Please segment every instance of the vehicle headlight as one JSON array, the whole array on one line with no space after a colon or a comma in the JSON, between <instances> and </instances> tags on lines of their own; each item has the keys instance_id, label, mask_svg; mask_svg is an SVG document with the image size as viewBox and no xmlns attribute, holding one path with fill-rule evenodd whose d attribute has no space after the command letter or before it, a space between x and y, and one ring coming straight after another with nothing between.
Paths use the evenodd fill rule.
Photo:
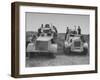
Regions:
<instances>
[{"instance_id":1,"label":"vehicle headlight","mask_svg":"<svg viewBox=\"0 0 100 80\"><path fill-rule=\"evenodd\" d=\"M88 48L88 43L84 43L83 47L86 48Z\"/></svg>"},{"instance_id":2,"label":"vehicle headlight","mask_svg":"<svg viewBox=\"0 0 100 80\"><path fill-rule=\"evenodd\" d=\"M69 44L66 40L65 42L65 47L68 47L69 45Z\"/></svg>"},{"instance_id":3,"label":"vehicle headlight","mask_svg":"<svg viewBox=\"0 0 100 80\"><path fill-rule=\"evenodd\" d=\"M50 44L49 51L53 53L57 53L57 44L52 44L51 46Z\"/></svg>"}]
</instances>

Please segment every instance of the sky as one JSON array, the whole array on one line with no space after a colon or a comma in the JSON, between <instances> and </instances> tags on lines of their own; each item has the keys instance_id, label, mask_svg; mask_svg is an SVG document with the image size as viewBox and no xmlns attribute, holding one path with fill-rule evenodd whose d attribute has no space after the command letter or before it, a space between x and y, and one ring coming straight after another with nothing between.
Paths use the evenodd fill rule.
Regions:
<instances>
[{"instance_id":1,"label":"sky","mask_svg":"<svg viewBox=\"0 0 100 80\"><path fill-rule=\"evenodd\" d=\"M39 27L40 28L42 23L43 24L45 25L46 24L51 24L55 26L57 29L59 34L60 33L65 33L66 31L66 27L69 27L69 29L74 29L75 27L73 26L76 26L76 29L79 25L81 28L82 34L89 34L89 30L90 26L89 24L90 20L89 21L90 16L88 15L83 15L69 14L57 14L51 13L53 14L49 13L38 13L30 12L26 12L25 15L25 23L26 31L37 31Z\"/></svg>"}]
</instances>

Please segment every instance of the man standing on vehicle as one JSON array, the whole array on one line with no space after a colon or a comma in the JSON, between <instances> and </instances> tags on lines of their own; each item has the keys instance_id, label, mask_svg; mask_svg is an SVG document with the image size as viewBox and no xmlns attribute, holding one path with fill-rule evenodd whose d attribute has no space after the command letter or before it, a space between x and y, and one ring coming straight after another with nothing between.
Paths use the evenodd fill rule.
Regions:
<instances>
[{"instance_id":1,"label":"man standing on vehicle","mask_svg":"<svg viewBox=\"0 0 100 80\"><path fill-rule=\"evenodd\" d=\"M43 24L41 24L41 28L38 29L38 36L40 36L41 32L42 34Z\"/></svg>"},{"instance_id":2,"label":"man standing on vehicle","mask_svg":"<svg viewBox=\"0 0 100 80\"><path fill-rule=\"evenodd\" d=\"M69 32L69 28L67 26L65 37L65 41Z\"/></svg>"},{"instance_id":3,"label":"man standing on vehicle","mask_svg":"<svg viewBox=\"0 0 100 80\"><path fill-rule=\"evenodd\" d=\"M80 36L81 32L81 29L79 25L78 27L77 31L78 29L78 33Z\"/></svg>"},{"instance_id":4,"label":"man standing on vehicle","mask_svg":"<svg viewBox=\"0 0 100 80\"><path fill-rule=\"evenodd\" d=\"M53 26L54 33L54 37L57 37L57 32L58 32L55 26Z\"/></svg>"}]
</instances>

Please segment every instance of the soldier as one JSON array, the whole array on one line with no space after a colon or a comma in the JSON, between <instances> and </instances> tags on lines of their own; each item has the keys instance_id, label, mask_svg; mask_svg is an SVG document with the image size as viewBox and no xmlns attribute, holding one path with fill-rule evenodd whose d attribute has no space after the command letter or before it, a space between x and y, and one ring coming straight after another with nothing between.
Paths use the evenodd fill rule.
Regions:
<instances>
[{"instance_id":1,"label":"soldier","mask_svg":"<svg viewBox=\"0 0 100 80\"><path fill-rule=\"evenodd\" d=\"M52 25L51 30L51 31L53 38L51 41L53 43L55 43L57 38L57 31L56 27Z\"/></svg>"},{"instance_id":2,"label":"soldier","mask_svg":"<svg viewBox=\"0 0 100 80\"><path fill-rule=\"evenodd\" d=\"M50 25L49 24L45 24L45 26L46 28L50 28Z\"/></svg>"},{"instance_id":3,"label":"soldier","mask_svg":"<svg viewBox=\"0 0 100 80\"><path fill-rule=\"evenodd\" d=\"M54 36L56 39L57 35L57 30L55 26L53 26L54 32Z\"/></svg>"},{"instance_id":4,"label":"soldier","mask_svg":"<svg viewBox=\"0 0 100 80\"><path fill-rule=\"evenodd\" d=\"M65 37L65 41L69 32L69 28L67 26Z\"/></svg>"},{"instance_id":5,"label":"soldier","mask_svg":"<svg viewBox=\"0 0 100 80\"><path fill-rule=\"evenodd\" d=\"M78 34L81 34L81 29L79 25L78 27L77 31L78 29Z\"/></svg>"},{"instance_id":6,"label":"soldier","mask_svg":"<svg viewBox=\"0 0 100 80\"><path fill-rule=\"evenodd\" d=\"M75 34L77 34L76 25L74 25L75 29L73 32Z\"/></svg>"},{"instance_id":7,"label":"soldier","mask_svg":"<svg viewBox=\"0 0 100 80\"><path fill-rule=\"evenodd\" d=\"M41 28L38 29L38 35L39 37L42 32L43 24L41 24Z\"/></svg>"},{"instance_id":8,"label":"soldier","mask_svg":"<svg viewBox=\"0 0 100 80\"><path fill-rule=\"evenodd\" d=\"M28 40L26 42L26 49L28 45L28 44L32 42L32 37L33 39L32 34L29 38L28 36Z\"/></svg>"},{"instance_id":9,"label":"soldier","mask_svg":"<svg viewBox=\"0 0 100 80\"><path fill-rule=\"evenodd\" d=\"M55 26L53 26L53 30L54 29L56 33L58 32Z\"/></svg>"}]
</instances>

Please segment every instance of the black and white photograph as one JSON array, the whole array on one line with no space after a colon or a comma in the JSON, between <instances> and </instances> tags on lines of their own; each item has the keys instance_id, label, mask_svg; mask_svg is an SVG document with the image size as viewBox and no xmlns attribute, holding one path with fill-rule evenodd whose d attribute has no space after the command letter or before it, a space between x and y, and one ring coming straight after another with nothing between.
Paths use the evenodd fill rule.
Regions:
<instances>
[{"instance_id":1,"label":"black and white photograph","mask_svg":"<svg viewBox=\"0 0 100 80\"><path fill-rule=\"evenodd\" d=\"M17 77L33 77L46 76L65 75L70 74L97 73L97 7L89 6L68 5L49 4L41 3L34 3L16 2L12 4L12 57L12 76Z\"/></svg>"},{"instance_id":2,"label":"black and white photograph","mask_svg":"<svg viewBox=\"0 0 100 80\"><path fill-rule=\"evenodd\" d=\"M25 18L26 42L26 67L40 67L51 66L74 65L78 65L89 64L89 58L90 58L89 54L90 54L89 50L89 46L90 38L89 40L90 32L90 16L88 15L69 14L45 13L44 13L26 12L25 14Z\"/></svg>"}]
</instances>

